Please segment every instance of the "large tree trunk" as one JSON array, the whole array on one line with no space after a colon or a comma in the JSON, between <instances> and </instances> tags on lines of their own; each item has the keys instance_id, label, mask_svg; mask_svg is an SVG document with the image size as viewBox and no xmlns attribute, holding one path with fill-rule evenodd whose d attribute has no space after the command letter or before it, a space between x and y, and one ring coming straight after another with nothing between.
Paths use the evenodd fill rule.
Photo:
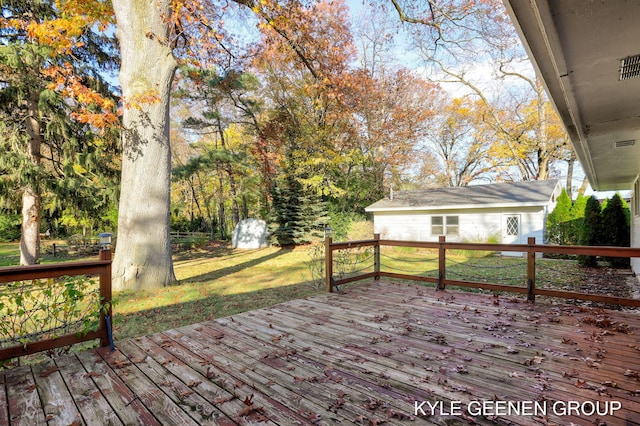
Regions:
<instances>
[{"instance_id":1,"label":"large tree trunk","mask_svg":"<svg viewBox=\"0 0 640 426\"><path fill-rule=\"evenodd\" d=\"M40 255L40 241L39 237L40 227L40 196L36 190L31 185L27 185L23 190L22 203L22 218L20 248L20 265L32 265L38 263Z\"/></svg>"},{"instance_id":2,"label":"large tree trunk","mask_svg":"<svg viewBox=\"0 0 640 426\"><path fill-rule=\"evenodd\" d=\"M40 255L40 239L39 237L41 216L40 211L41 197L35 181L23 187L22 206L22 218L20 248L20 265L32 265L38 263ZM25 122L27 133L29 137L27 152L29 159L36 167L40 164L42 139L39 118L38 106L39 96L38 92L33 92L27 102L29 114Z\"/></svg>"},{"instance_id":3,"label":"large tree trunk","mask_svg":"<svg viewBox=\"0 0 640 426\"><path fill-rule=\"evenodd\" d=\"M171 154L169 136L169 94L176 66L168 38L169 30L166 18L170 15L169 0L112 0L117 22L117 36L120 42L121 58L120 80L125 106L123 114L123 158L117 241L113 270L113 289L117 291L127 289L137 290L163 287L175 281L171 255L170 232L170 196Z\"/></svg>"}]
</instances>

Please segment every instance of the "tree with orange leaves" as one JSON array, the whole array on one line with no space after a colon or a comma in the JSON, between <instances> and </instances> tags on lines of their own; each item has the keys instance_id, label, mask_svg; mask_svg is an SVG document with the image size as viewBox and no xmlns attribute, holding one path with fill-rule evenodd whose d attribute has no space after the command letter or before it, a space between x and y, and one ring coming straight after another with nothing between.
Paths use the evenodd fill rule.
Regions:
<instances>
[{"instance_id":1,"label":"tree with orange leaves","mask_svg":"<svg viewBox=\"0 0 640 426\"><path fill-rule=\"evenodd\" d=\"M400 21L406 24L415 51L419 53L432 79L440 83L451 83L462 88L480 102L484 117L485 139L494 141L492 155L501 158L503 163L510 162L511 168L503 168L497 179L508 180L542 180L550 178L554 171L554 163L560 160L572 163L574 156L567 136L528 60L506 11L503 2L499 0L450 0L418 2L407 0L377 0L379 5L392 6Z\"/></svg>"},{"instance_id":2,"label":"tree with orange leaves","mask_svg":"<svg viewBox=\"0 0 640 426\"><path fill-rule=\"evenodd\" d=\"M105 156L118 157L114 134L104 129L117 123L114 98L99 72L117 66L112 40L91 30L94 18L74 15L74 9L61 7L53 1L16 1L3 5L3 13L0 19L0 81L0 116L2 120L0 146L3 152L0 163L2 189L5 196L20 193L22 206L21 251L21 264L37 264L40 254L39 239L43 208L49 213L59 215L64 211L95 211L94 207L105 200L99 201L94 197L105 195L96 192L101 187L115 198L114 184L115 180L114 162ZM48 197L43 207L43 193ZM93 200L92 206L87 205L87 200Z\"/></svg>"}]
</instances>

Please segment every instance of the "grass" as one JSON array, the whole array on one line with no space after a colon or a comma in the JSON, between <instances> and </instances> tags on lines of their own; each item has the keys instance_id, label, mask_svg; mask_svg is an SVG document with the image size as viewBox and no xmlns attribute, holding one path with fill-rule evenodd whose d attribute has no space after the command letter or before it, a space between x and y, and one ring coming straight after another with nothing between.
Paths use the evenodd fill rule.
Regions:
<instances>
[{"instance_id":1,"label":"grass","mask_svg":"<svg viewBox=\"0 0 640 426\"><path fill-rule=\"evenodd\" d=\"M468 281L526 287L527 271L527 262L525 258L520 256L501 256L488 252L452 251L447 252L446 277L453 280ZM381 270L385 271L432 278L438 278L438 249L429 249L405 247L382 247L381 252ZM550 288L574 291L578 291L587 271L577 265L576 260L536 259L536 286L540 288ZM345 261L344 270L358 270L359 268L355 261ZM367 271L373 271L372 261ZM474 290L464 287L467 292ZM334 266L334 270L342 268ZM347 271L344 276L350 276Z\"/></svg>"},{"instance_id":2,"label":"grass","mask_svg":"<svg viewBox=\"0 0 640 426\"><path fill-rule=\"evenodd\" d=\"M142 335L268 306L289 300L306 297L324 291L311 281L307 263L310 259L308 248L283 249L274 247L250 251L232 250L226 247L219 247L207 250L191 251L175 257L174 262L175 272L179 282L175 285L151 292L121 292L114 296L114 334L117 340Z\"/></svg>"},{"instance_id":3,"label":"grass","mask_svg":"<svg viewBox=\"0 0 640 426\"><path fill-rule=\"evenodd\" d=\"M68 245L64 241L48 240L42 242L40 262L42 264L64 262L73 261L90 260L98 258L96 254L89 254L65 250L58 250L55 258L51 253L51 247L55 242L59 247ZM0 243L0 267L11 266L15 266L19 264L20 258L19 243Z\"/></svg>"},{"instance_id":4,"label":"grass","mask_svg":"<svg viewBox=\"0 0 640 426\"><path fill-rule=\"evenodd\" d=\"M18 265L20 257L19 250L19 245L15 243L0 243L0 266Z\"/></svg>"}]
</instances>

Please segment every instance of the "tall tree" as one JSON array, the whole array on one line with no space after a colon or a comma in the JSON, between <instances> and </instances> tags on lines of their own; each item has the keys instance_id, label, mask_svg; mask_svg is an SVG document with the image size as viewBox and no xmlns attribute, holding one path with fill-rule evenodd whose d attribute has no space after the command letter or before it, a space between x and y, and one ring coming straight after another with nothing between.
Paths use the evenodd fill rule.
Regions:
<instances>
[{"instance_id":1,"label":"tall tree","mask_svg":"<svg viewBox=\"0 0 640 426\"><path fill-rule=\"evenodd\" d=\"M94 31L93 24L97 21L108 22L108 13L95 2L89 0L86 5L95 6L92 16L76 16L74 6L50 1L17 1L4 4L0 34L2 40L0 77L3 83L1 88L4 155L0 167L5 173L4 178L19 186L22 194L21 264L37 264L40 253L39 238L42 213L42 195L46 191L57 193L70 206L75 202L81 202L82 196L77 192L78 178L88 178L84 185L91 181L90 175L97 178L96 169L89 171L101 157L100 150L110 151L107 137L98 137L97 130L117 124L113 100L99 73L115 65L112 40Z\"/></svg>"},{"instance_id":2,"label":"tall tree","mask_svg":"<svg viewBox=\"0 0 640 426\"><path fill-rule=\"evenodd\" d=\"M592 195L587 200L584 212L584 218L580 233L579 244L587 246L595 246L602 245L602 226L601 207L600 203L596 197ZM588 256L582 255L577 257L580 264L587 267L593 267L597 266L597 261L596 256Z\"/></svg>"},{"instance_id":3,"label":"tall tree","mask_svg":"<svg viewBox=\"0 0 640 426\"><path fill-rule=\"evenodd\" d=\"M405 167L412 162L417 153L417 147L425 136L434 113L433 99L437 88L407 69L402 69L379 76L373 76L365 70L354 71L351 75L348 86L345 90L354 127L353 139L362 156L367 160L370 175L373 180L373 191L372 196L379 200L392 185L398 187L399 177Z\"/></svg>"},{"instance_id":4,"label":"tall tree","mask_svg":"<svg viewBox=\"0 0 640 426\"><path fill-rule=\"evenodd\" d=\"M413 2L402 0L388 0L393 6L401 21L411 25L410 30L415 49L419 51L435 82L452 84L476 96L485 106L485 124L486 138L500 141L502 148L493 154L512 161L512 169L503 172L503 180L549 179L552 163L560 159L568 158L571 147L559 119L545 96L543 88L528 61L502 3L498 0L476 1L447 0L443 1Z\"/></svg>"},{"instance_id":5,"label":"tall tree","mask_svg":"<svg viewBox=\"0 0 640 426\"><path fill-rule=\"evenodd\" d=\"M616 192L602 210L602 227L603 245L609 246L630 247L630 228L628 212L628 208L620 195ZM628 258L614 257L606 258L614 267L625 268L629 267L630 262Z\"/></svg>"},{"instance_id":6,"label":"tall tree","mask_svg":"<svg viewBox=\"0 0 640 426\"><path fill-rule=\"evenodd\" d=\"M113 273L113 290L156 288L167 285L175 281L171 256L170 233L170 189L171 169L169 131L169 93L177 65L173 52L173 42L168 17L172 16L171 0L162 0L154 2L121 0L113 0L113 5L117 22L117 36L120 43L121 57L120 81L124 101L122 131L123 158L118 226L118 238Z\"/></svg>"},{"instance_id":7,"label":"tall tree","mask_svg":"<svg viewBox=\"0 0 640 426\"><path fill-rule=\"evenodd\" d=\"M475 181L479 181L483 179L491 180L501 162L492 155L492 141L486 139L479 128L483 119L481 106L467 97L463 98L457 98L450 101L444 100L438 114L438 118L428 132L429 145L427 147L441 166L441 172L437 173L435 179L439 186L465 186Z\"/></svg>"},{"instance_id":8,"label":"tall tree","mask_svg":"<svg viewBox=\"0 0 640 426\"><path fill-rule=\"evenodd\" d=\"M353 57L354 50L347 22L346 8L342 2L321 1L305 5L299 2L291 2L291 9L265 10L277 27L265 28L260 50L254 64L264 83L261 96L266 102L258 137L267 147L261 152L270 153L269 168L274 174L268 178L274 211L272 217L277 221L278 239L283 245L307 239L309 215L303 213L314 209L320 205L319 195L329 197L345 194L337 185L332 175L336 163L340 161L342 144L347 140L347 124L349 113L346 108L344 87L349 77L349 64Z\"/></svg>"}]
</instances>

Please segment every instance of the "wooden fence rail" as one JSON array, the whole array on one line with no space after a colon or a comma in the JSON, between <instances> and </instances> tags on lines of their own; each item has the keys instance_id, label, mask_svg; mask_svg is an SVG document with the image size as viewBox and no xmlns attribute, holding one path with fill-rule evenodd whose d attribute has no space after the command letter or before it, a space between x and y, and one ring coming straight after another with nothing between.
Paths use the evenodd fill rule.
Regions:
<instances>
[{"instance_id":1,"label":"wooden fence rail","mask_svg":"<svg viewBox=\"0 0 640 426\"><path fill-rule=\"evenodd\" d=\"M441 235L438 242L424 242L381 239L377 233L372 240L366 240L334 243L330 236L325 239L325 284L327 292L333 292L335 287L347 283L371 278L378 280L383 277L434 283L437 290L444 290L448 285L525 294L528 301L535 301L536 295L607 303L616 305L640 307L640 300L620 297L542 288L536 288L536 253L636 258L640 256L640 248L592 246L562 246L535 244L535 238L529 238L527 244L496 244L447 242ZM527 264L526 277L523 277L523 286L504 285L500 284L448 279L446 262L448 250L488 251L499 252L520 252L526 254ZM438 277L429 277L392 272L381 270L380 251L381 246L406 247L433 249L438 251ZM354 249L360 247L373 247L374 251L373 271L339 279L334 278L334 251Z\"/></svg>"},{"instance_id":2,"label":"wooden fence rail","mask_svg":"<svg viewBox=\"0 0 640 426\"><path fill-rule=\"evenodd\" d=\"M99 294L101 305L105 308L100 310L100 319L98 329L82 335L74 334L68 334L51 339L41 340L5 348L0 348L0 361L61 347L96 339L100 339L100 346L108 346L112 343L110 326L112 293L111 286L111 250L101 250L99 260L91 261L24 266L6 267L0 268L0 284L47 278L56 278L66 276L99 275Z\"/></svg>"}]
</instances>

